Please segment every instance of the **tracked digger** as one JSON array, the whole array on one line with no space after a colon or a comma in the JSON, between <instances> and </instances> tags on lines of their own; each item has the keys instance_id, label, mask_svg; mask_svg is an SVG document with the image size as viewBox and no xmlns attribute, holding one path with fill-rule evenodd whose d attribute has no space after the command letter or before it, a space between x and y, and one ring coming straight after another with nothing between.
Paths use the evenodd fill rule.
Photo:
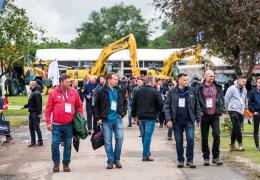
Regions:
<instances>
[{"instance_id":1,"label":"tracked digger","mask_svg":"<svg viewBox=\"0 0 260 180\"><path fill-rule=\"evenodd\" d=\"M168 58L164 60L162 69L161 70L154 68L149 68L147 71L147 76L154 77L160 79L169 79L173 77L173 65L177 62L185 58L193 56L195 57L190 61L189 60L189 64L201 64L203 60L203 58L201 54L201 47L202 46L198 45L194 48L189 48L178 51L171 54Z\"/></svg>"}]
</instances>

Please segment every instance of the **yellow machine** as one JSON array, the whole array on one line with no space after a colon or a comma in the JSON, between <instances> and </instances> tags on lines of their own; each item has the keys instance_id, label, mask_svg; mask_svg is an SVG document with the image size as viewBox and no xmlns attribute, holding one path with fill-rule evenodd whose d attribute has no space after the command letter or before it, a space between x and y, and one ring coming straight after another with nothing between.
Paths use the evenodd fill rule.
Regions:
<instances>
[{"instance_id":1,"label":"yellow machine","mask_svg":"<svg viewBox=\"0 0 260 180\"><path fill-rule=\"evenodd\" d=\"M195 58L191 61L188 63L195 64L201 64L203 60L201 53L201 49L200 45L197 45L195 49L195 51L192 49L184 49L180 51L172 53L166 60L164 60L163 66L161 71L160 71L153 69L148 69L147 72L147 76L153 77L161 79L165 79L172 78L173 76L173 65L177 62L184 58L192 56L195 56Z\"/></svg>"},{"instance_id":2,"label":"yellow machine","mask_svg":"<svg viewBox=\"0 0 260 180\"><path fill-rule=\"evenodd\" d=\"M48 75L47 76L48 67L51 61L43 61L38 60L34 61L31 65L25 66L24 67L24 76L26 76L26 75L31 73L32 74L36 77L41 77L43 79L47 79Z\"/></svg>"},{"instance_id":3,"label":"yellow machine","mask_svg":"<svg viewBox=\"0 0 260 180\"><path fill-rule=\"evenodd\" d=\"M136 41L134 35L130 33L129 35L118 40L104 48L96 61L94 65L90 70L88 69L68 69L65 73L71 77L71 79L76 79L80 82L81 81L83 81L84 77L89 76L103 76L106 74L106 70L108 65L106 62L110 55L114 53L125 49L129 49L131 61L132 75L135 76L140 76L140 69L138 66L137 54L136 49L137 51Z\"/></svg>"}]
</instances>

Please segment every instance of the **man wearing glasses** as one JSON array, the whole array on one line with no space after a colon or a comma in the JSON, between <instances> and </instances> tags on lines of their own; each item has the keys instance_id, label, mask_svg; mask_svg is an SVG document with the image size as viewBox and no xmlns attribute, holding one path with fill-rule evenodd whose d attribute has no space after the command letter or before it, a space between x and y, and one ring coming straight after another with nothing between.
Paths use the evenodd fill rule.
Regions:
<instances>
[{"instance_id":1,"label":"man wearing glasses","mask_svg":"<svg viewBox=\"0 0 260 180\"><path fill-rule=\"evenodd\" d=\"M213 160L212 158L212 163L218 165L223 165L223 163L219 158L220 150L219 152L220 144L220 116L222 115L224 104L224 99L223 95L222 86L216 83L215 78L213 71L209 70L205 71L204 80L198 87L198 94L200 105L202 121L201 122L202 149L204 161L204 166L209 166L210 152L208 144L209 129L211 126L212 130L213 142L212 152Z\"/></svg>"}]
</instances>

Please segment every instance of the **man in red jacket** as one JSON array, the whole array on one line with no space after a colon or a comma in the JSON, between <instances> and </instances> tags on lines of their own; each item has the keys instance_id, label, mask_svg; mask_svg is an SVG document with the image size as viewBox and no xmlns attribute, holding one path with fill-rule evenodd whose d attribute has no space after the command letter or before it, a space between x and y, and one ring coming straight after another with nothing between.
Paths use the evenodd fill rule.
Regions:
<instances>
[{"instance_id":1,"label":"man in red jacket","mask_svg":"<svg viewBox=\"0 0 260 180\"><path fill-rule=\"evenodd\" d=\"M69 87L70 82L70 78L67 74L62 74L59 80L59 85L51 93L48 98L45 113L46 121L48 130L52 132L52 146L51 144L52 158L54 165L53 172L59 172L60 157L60 153L59 148L61 136L62 136L64 141L63 164L63 169L65 173L70 171L69 165L71 156L71 144L73 135L73 131L72 122L74 114L77 111L83 114L83 106L80 97L75 89Z\"/></svg>"}]
</instances>

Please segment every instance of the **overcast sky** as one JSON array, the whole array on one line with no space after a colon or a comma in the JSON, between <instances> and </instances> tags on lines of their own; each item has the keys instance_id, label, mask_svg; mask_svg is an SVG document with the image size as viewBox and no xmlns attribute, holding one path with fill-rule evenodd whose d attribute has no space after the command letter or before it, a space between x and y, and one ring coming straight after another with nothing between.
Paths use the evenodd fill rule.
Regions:
<instances>
[{"instance_id":1,"label":"overcast sky","mask_svg":"<svg viewBox=\"0 0 260 180\"><path fill-rule=\"evenodd\" d=\"M134 5L141 10L143 17L148 21L155 17L157 13L152 5L152 0L16 0L17 6L27 9L27 14L33 24L43 28L43 29L47 30L47 35L50 37L56 38L63 41L69 41L75 38L77 34L76 30L83 22L87 21L89 14L94 10L98 10L102 7L108 7L112 6L116 3L122 2L126 5ZM160 23L157 19L157 21L151 23L151 30L155 32L149 37L152 39L157 36L163 33L158 27L160 27Z\"/></svg>"}]
</instances>

